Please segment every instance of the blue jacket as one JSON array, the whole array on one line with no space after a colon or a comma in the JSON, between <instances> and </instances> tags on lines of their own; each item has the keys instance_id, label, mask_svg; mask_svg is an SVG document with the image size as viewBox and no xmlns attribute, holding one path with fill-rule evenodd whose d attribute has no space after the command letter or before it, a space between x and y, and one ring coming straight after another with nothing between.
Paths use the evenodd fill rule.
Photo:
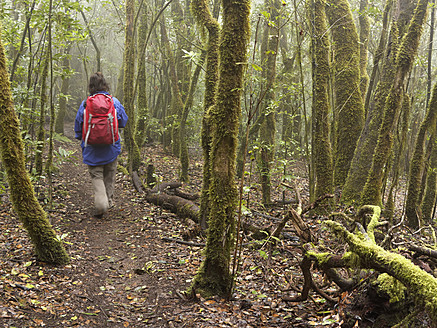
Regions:
<instances>
[{"instance_id":1,"label":"blue jacket","mask_svg":"<svg viewBox=\"0 0 437 328\"><path fill-rule=\"evenodd\" d=\"M75 138L81 141L82 152L83 158L83 163L93 166L103 165L108 164L114 161L121 152L121 138L112 145L97 146L87 145L87 147L84 146L84 142L82 139L82 132L85 100L81 104L79 108L76 116L74 129L75 133ZM125 128L128 118L128 117L123 106L117 98L113 97L114 105L116 109L117 113L119 128ZM104 92L100 92L103 93L108 94L110 93Z\"/></svg>"}]
</instances>

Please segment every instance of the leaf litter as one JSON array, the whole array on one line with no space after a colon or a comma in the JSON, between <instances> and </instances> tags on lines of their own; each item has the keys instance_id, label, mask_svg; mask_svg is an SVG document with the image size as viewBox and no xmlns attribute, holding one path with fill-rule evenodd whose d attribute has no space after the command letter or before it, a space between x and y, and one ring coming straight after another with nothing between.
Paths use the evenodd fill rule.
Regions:
<instances>
[{"instance_id":1,"label":"leaf litter","mask_svg":"<svg viewBox=\"0 0 437 328\"><path fill-rule=\"evenodd\" d=\"M31 245L25 232L13 213L7 195L1 198L0 211L0 327L298 327L340 327L342 322L334 305L313 293L305 302L288 302L283 300L283 296L296 296L303 286L303 277L299 265L302 255L294 239L280 240L273 249L265 242L246 239L242 256L233 299L228 301L218 298L204 299L200 297L196 303L184 299L184 292L189 286L202 260L202 247L179 244L171 240L181 240L185 228L184 221L173 214L145 201L142 195L135 191L128 176L118 172L114 205L102 219L92 217L92 189L85 165L68 162L61 165L54 176L54 208L48 211L50 220L71 256L71 263L60 268L36 261ZM147 147L147 160L155 164L157 175L164 181L177 181L178 159L167 154L157 145ZM259 190L254 186L247 197L249 208L264 215L253 215L247 219L266 227L276 224L283 208L266 209L259 205ZM190 182L183 187L184 191L191 193L201 192L201 159L194 157ZM336 291L318 272L314 270L313 279ZM276 199L290 198L291 196L278 187L274 189ZM61 144L66 150L79 152L78 145L74 142ZM193 242L205 243L199 235Z\"/></svg>"}]
</instances>

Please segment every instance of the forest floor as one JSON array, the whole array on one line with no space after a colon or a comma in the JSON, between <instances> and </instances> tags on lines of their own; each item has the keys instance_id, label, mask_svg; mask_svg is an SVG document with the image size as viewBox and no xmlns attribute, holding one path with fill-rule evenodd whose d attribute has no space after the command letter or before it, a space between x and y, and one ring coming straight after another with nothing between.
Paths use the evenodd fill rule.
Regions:
<instances>
[{"instance_id":1,"label":"forest floor","mask_svg":"<svg viewBox=\"0 0 437 328\"><path fill-rule=\"evenodd\" d=\"M284 297L297 295L304 281L298 264L302 258L296 238L283 239L272 251L263 241L246 241L233 299L229 301L217 298L189 301L184 298L184 292L189 286L202 260L202 247L194 243L205 243L201 237L195 237L191 246L165 240L181 240L186 227L184 222L174 214L146 202L143 194L137 192L128 177L118 172L114 198L115 206L101 219L93 217L93 200L91 183L87 169L82 162L78 141L57 141L56 146L75 154L70 160L58 164L53 183L53 208L49 208L46 187L41 183L39 198L48 213L51 222L67 248L72 261L68 265L56 267L36 261L26 233L14 215L7 193L0 194L0 327L240 327L366 327L358 316L347 325L343 322L342 309L353 298L346 295L334 305L313 292L305 302L283 301ZM178 159L166 154L159 146L149 146L145 151L148 159L155 163L157 175L165 182L177 181ZM251 208L258 209L259 226L276 225L284 211L282 207L261 211L256 188L254 188ZM185 192L195 193L200 191L202 172L201 158L193 157L191 163L190 182L182 187ZM335 287L324 281L320 273L314 270L314 279L324 286L324 290L335 292ZM308 219L314 234L318 233L321 218L313 217ZM276 189L274 199L283 198L282 190ZM66 134L71 138L71 126L66 126ZM287 191L286 198L292 199L292 191ZM292 236L293 229L287 229Z\"/></svg>"}]
</instances>

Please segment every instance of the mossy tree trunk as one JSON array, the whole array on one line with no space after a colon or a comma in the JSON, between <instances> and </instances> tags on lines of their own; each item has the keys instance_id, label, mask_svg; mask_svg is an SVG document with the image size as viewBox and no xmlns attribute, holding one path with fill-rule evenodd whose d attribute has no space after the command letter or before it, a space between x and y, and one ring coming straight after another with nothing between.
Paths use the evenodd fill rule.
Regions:
<instances>
[{"instance_id":1,"label":"mossy tree trunk","mask_svg":"<svg viewBox=\"0 0 437 328\"><path fill-rule=\"evenodd\" d=\"M260 155L258 158L260 173L260 178L262 194L262 204L271 204L271 186L270 173L274 158L275 147L276 117L275 91L276 67L276 63L279 40L279 13L281 6L279 0L265 0L265 6L269 13L270 20L266 22L265 33L266 44L261 56L261 62L266 63L261 75L265 80L265 95L260 115L265 116L261 124L259 137L260 147Z\"/></svg>"},{"instance_id":2,"label":"mossy tree trunk","mask_svg":"<svg viewBox=\"0 0 437 328\"><path fill-rule=\"evenodd\" d=\"M188 142L188 137L186 133L186 124L188 117L189 112L192 107L193 103L195 90L198 82L200 73L202 69L205 59L206 55L206 51L202 51L199 61L193 73L190 86L187 97L184 104L182 114L180 119L179 138L180 146L179 155L181 166L181 170L179 178L183 182L188 182L189 179L188 174L189 163Z\"/></svg>"},{"instance_id":3,"label":"mossy tree trunk","mask_svg":"<svg viewBox=\"0 0 437 328\"><path fill-rule=\"evenodd\" d=\"M36 198L34 192L25 164L23 145L18 119L14 111L3 45L0 38L0 124L2 127L0 130L0 143L1 159L7 174L9 183L12 203L17 215L27 232L34 247L36 255L39 260L59 265L69 263L69 258L61 242L57 237L55 232L49 222L46 214Z\"/></svg>"},{"instance_id":4,"label":"mossy tree trunk","mask_svg":"<svg viewBox=\"0 0 437 328\"><path fill-rule=\"evenodd\" d=\"M437 121L437 84L433 88L432 97L426 115L421 125L416 139L414 151L410 166L408 191L405 208L405 213L409 227L416 228L419 226L420 215L417 214L421 203L420 194L422 178L424 173L425 165L425 144L427 140L427 133L433 135Z\"/></svg>"},{"instance_id":5,"label":"mossy tree trunk","mask_svg":"<svg viewBox=\"0 0 437 328\"><path fill-rule=\"evenodd\" d=\"M169 64L174 64L174 72L172 72L173 68L170 66L170 79L178 79L172 83L176 83L178 88L180 101L174 98L172 99L175 101L172 114L174 115L175 123L171 126L172 146L172 153L176 156L180 156L181 152L180 146L180 126L184 108L188 95L190 84L191 66L190 61L185 59L186 52L191 51L191 42L189 42L189 30L190 17L185 15L184 10L179 0L173 0L171 4L171 10L173 21L173 28L178 31L176 34L176 51L170 50L170 45L166 46L167 56L172 56Z\"/></svg>"},{"instance_id":6,"label":"mossy tree trunk","mask_svg":"<svg viewBox=\"0 0 437 328\"><path fill-rule=\"evenodd\" d=\"M169 136L171 139L172 148L172 152L177 156L179 155L179 128L175 126L180 124L180 120L181 114L183 110L184 105L181 92L179 83L179 79L176 64L175 57L172 50L170 46L170 42L168 38L166 24L164 16L160 17L161 29L161 37L167 62L168 62L168 71L171 89L172 91L172 96L169 115L167 115L168 119L167 126L171 129L171 133Z\"/></svg>"},{"instance_id":7,"label":"mossy tree trunk","mask_svg":"<svg viewBox=\"0 0 437 328\"><path fill-rule=\"evenodd\" d=\"M284 144L285 152L284 157L287 157L288 146L291 146L291 140L299 140L299 132L300 116L299 118L297 107L294 102L293 95L289 90L290 85L297 83L297 75L294 70L296 55L290 49L287 26L283 26L280 31L280 37L279 46L282 59L282 67L281 72L277 75L278 83L281 87L283 96L282 101L282 123L281 140Z\"/></svg>"},{"instance_id":8,"label":"mossy tree trunk","mask_svg":"<svg viewBox=\"0 0 437 328\"><path fill-rule=\"evenodd\" d=\"M351 267L357 267L373 269L388 274L403 284L414 299L417 310L426 311L435 325L437 322L437 279L430 274L423 270L406 258L399 254L387 251L375 243L373 231L378 224L380 208L374 207L375 209L373 213L371 221L367 227L368 239L356 235L349 232L339 223L332 221L326 221L326 223L335 234L337 236L348 243L351 251L354 256L347 256L350 259L357 259L358 263L352 260ZM346 260L346 256L342 257Z\"/></svg>"},{"instance_id":9,"label":"mossy tree trunk","mask_svg":"<svg viewBox=\"0 0 437 328\"><path fill-rule=\"evenodd\" d=\"M64 57L62 63L63 68L64 72L61 78L62 79L61 86L61 93L59 96L59 108L56 116L55 125L55 132L60 134L64 134L64 120L66 115L67 109L67 98L70 91L70 79L69 77L70 73L68 72L70 69L70 51L71 47L69 44L64 50Z\"/></svg>"},{"instance_id":10,"label":"mossy tree trunk","mask_svg":"<svg viewBox=\"0 0 437 328\"><path fill-rule=\"evenodd\" d=\"M172 151L180 157L181 168L179 176L181 181L188 181L188 170L189 162L186 129L186 121L188 117L189 110L191 109L194 97L195 88L197 84L205 56L206 55L202 53L200 61L193 74L193 76L190 80L189 89L185 94L181 89L185 84L180 84L180 79L178 73L181 74L176 63L176 59L173 55L167 33L164 20L162 17L161 22L162 39L165 49L169 64L169 76L173 94L172 101L172 114L173 118L172 137ZM183 73L184 77L187 74Z\"/></svg>"},{"instance_id":11,"label":"mossy tree trunk","mask_svg":"<svg viewBox=\"0 0 437 328\"><path fill-rule=\"evenodd\" d=\"M117 87L116 85L115 95L118 100L122 103L124 103L124 97L123 90L124 86L123 82L124 78L124 65L125 61L124 56L125 56L125 52L123 52L123 57L122 64L119 70L117 81Z\"/></svg>"},{"instance_id":12,"label":"mossy tree trunk","mask_svg":"<svg viewBox=\"0 0 437 328\"><path fill-rule=\"evenodd\" d=\"M433 68L432 68L433 46L434 39L435 19L435 6L436 2L435 0L431 0L431 11L430 24L429 22L430 28L430 32L428 46L428 51L427 58L428 56L427 71L427 84L426 105L428 106L429 101L431 96L432 80L432 72Z\"/></svg>"},{"instance_id":13,"label":"mossy tree trunk","mask_svg":"<svg viewBox=\"0 0 437 328\"><path fill-rule=\"evenodd\" d=\"M47 45L46 51L42 60L43 64L41 77L40 96L40 103L39 122L37 136L37 143L35 155L35 168L37 175L41 176L43 169L43 153L45 142L46 131L44 126L46 117L46 111L47 95L46 90L48 73L49 61L49 48Z\"/></svg>"},{"instance_id":14,"label":"mossy tree trunk","mask_svg":"<svg viewBox=\"0 0 437 328\"><path fill-rule=\"evenodd\" d=\"M126 6L126 18L125 37L124 60L124 75L123 86L124 106L129 119L124 131L125 142L128 153L129 172L137 172L141 163L141 159L139 149L135 137L136 115L134 107L134 85L135 63L135 50L134 27L134 22L135 0L126 0L125 4Z\"/></svg>"},{"instance_id":15,"label":"mossy tree trunk","mask_svg":"<svg viewBox=\"0 0 437 328\"><path fill-rule=\"evenodd\" d=\"M296 23L295 26L295 33L297 49L296 50L296 64L298 68L299 74L299 80L298 84L299 92L301 96L301 103L300 107L302 108L301 116L303 116L303 123L304 127L303 138L303 146L305 153L305 157L307 162L307 166L309 181L309 189L310 199L315 202L314 177L314 173L313 164L311 163L310 146L309 142L310 134L310 127L309 120L306 118L309 116L307 112L306 91L304 75L304 69L303 56L302 58L303 51L302 47L304 39L301 34L302 34L302 30L297 22L299 22L298 17L298 5L296 0L293 0L294 18Z\"/></svg>"},{"instance_id":16,"label":"mossy tree trunk","mask_svg":"<svg viewBox=\"0 0 437 328\"><path fill-rule=\"evenodd\" d=\"M235 163L237 139L241 110L241 92L245 67L247 46L250 32L249 26L250 0L222 0L223 14L223 25L220 42L218 94L217 92L217 104L211 108L210 112L212 137L210 154L211 166L210 196L211 206L207 239L205 250L205 257L198 272L193 281L192 289L206 295L218 295L228 298L230 297L233 284L233 278L230 272L230 256L235 234L235 214L237 195L235 180Z\"/></svg>"},{"instance_id":17,"label":"mossy tree trunk","mask_svg":"<svg viewBox=\"0 0 437 328\"><path fill-rule=\"evenodd\" d=\"M211 174L210 149L211 151L211 133L210 110L215 103L215 99L217 90L218 72L219 40L219 35L220 27L217 21L212 15L207 4L206 0L194 0L191 4L193 14L198 23L203 26L208 30L208 36L206 62L205 82L204 107L204 114L202 120L202 124L201 141L203 153L203 179L201 195L200 214L200 221L203 229L207 228L207 220L210 210L210 200L209 193Z\"/></svg>"},{"instance_id":18,"label":"mossy tree trunk","mask_svg":"<svg viewBox=\"0 0 437 328\"><path fill-rule=\"evenodd\" d=\"M432 140L429 141L434 143L432 150L430 159L430 163L427 174L425 193L421 206L422 218L428 222L431 222L433 218L433 212L436 201L437 189L436 191L437 183L437 150L436 139Z\"/></svg>"},{"instance_id":19,"label":"mossy tree trunk","mask_svg":"<svg viewBox=\"0 0 437 328\"><path fill-rule=\"evenodd\" d=\"M367 72L368 54L368 47L370 32L370 21L367 14L368 6L368 0L360 0L360 7L359 22L360 30L359 34L360 46L360 90L362 98L363 104L365 101L367 88L369 81L369 77ZM364 107L364 112L368 109Z\"/></svg>"},{"instance_id":20,"label":"mossy tree trunk","mask_svg":"<svg viewBox=\"0 0 437 328\"><path fill-rule=\"evenodd\" d=\"M389 191L387 198L387 202L385 208L385 216L390 220L392 220L394 214L395 206L395 190L398 186L398 183L401 172L401 160L406 152L405 148L406 144L410 118L411 106L411 99L406 92L403 96L401 115L400 134L398 138L398 143L396 149L394 153L392 179Z\"/></svg>"},{"instance_id":21,"label":"mossy tree trunk","mask_svg":"<svg viewBox=\"0 0 437 328\"><path fill-rule=\"evenodd\" d=\"M335 186L343 187L349 170L356 146L359 137L364 123L364 106L360 91L360 52L358 35L349 4L347 0L331 0L327 2L326 12L329 22L332 26L332 33L334 57L335 108L337 120L335 149L334 182Z\"/></svg>"},{"instance_id":22,"label":"mossy tree trunk","mask_svg":"<svg viewBox=\"0 0 437 328\"><path fill-rule=\"evenodd\" d=\"M372 163L372 159L377 142L384 110L385 102L395 77L395 59L398 49L400 41L405 33L405 28L399 30L398 26L403 26L407 25L411 18L413 12L407 4L401 3L399 9L399 13L392 23L387 45L385 35L388 24L388 18L390 10L392 6L392 0L388 0L384 12L383 30L374 61L374 66L369 84L369 89L366 96L367 117L365 125L361 133L342 194L342 201L347 202L360 202L362 191L367 180ZM370 102L372 86L375 82L377 69L380 58L384 58L381 76L376 88L373 103Z\"/></svg>"},{"instance_id":23,"label":"mossy tree trunk","mask_svg":"<svg viewBox=\"0 0 437 328\"><path fill-rule=\"evenodd\" d=\"M324 7L325 5L324 1L318 0L310 0L310 19L312 28L311 35L313 36L312 43L313 94L312 111L312 152L315 175L315 197L318 198L326 194L332 194L333 190L333 179L332 156L329 134L330 128L329 119L330 108L328 90L329 92L329 75L330 71L329 54L329 42L327 32L328 26Z\"/></svg>"},{"instance_id":24,"label":"mossy tree trunk","mask_svg":"<svg viewBox=\"0 0 437 328\"><path fill-rule=\"evenodd\" d=\"M49 206L52 207L52 193L53 189L52 182L53 160L54 152L54 137L55 115L55 109L53 99L54 74L53 63L52 28L52 20L53 0L49 0L49 6L48 29L48 43L49 53L48 58L50 66L50 71L49 98L49 106L50 110L49 121L49 136L47 160L46 163L45 170L47 178L49 190L48 189Z\"/></svg>"},{"instance_id":25,"label":"mossy tree trunk","mask_svg":"<svg viewBox=\"0 0 437 328\"><path fill-rule=\"evenodd\" d=\"M148 105L146 93L146 63L145 56L140 53L138 57L138 69L137 83L138 87L137 102L138 112L135 131L136 131L135 137L138 147L142 147L146 140L146 136L147 124L149 117ZM137 49L141 49L146 46L145 44L147 37L148 32L147 19L147 15L145 5L143 4L140 10L138 34L137 43Z\"/></svg>"},{"instance_id":26,"label":"mossy tree trunk","mask_svg":"<svg viewBox=\"0 0 437 328\"><path fill-rule=\"evenodd\" d=\"M171 4L171 10L173 21L173 28L178 31L176 34L176 43L175 60L176 74L179 78L178 82L179 90L180 90L183 103L185 103L188 96L188 92L190 87L191 65L191 61L185 59L186 53L191 50L192 44L189 40L190 38L190 30L191 16L185 14L185 9L181 4L181 0L173 0ZM190 2L182 0L183 4L188 4ZM178 138L178 134L175 130L175 137ZM182 108L179 115L182 116ZM188 12L190 8L186 8Z\"/></svg>"},{"instance_id":27,"label":"mossy tree trunk","mask_svg":"<svg viewBox=\"0 0 437 328\"><path fill-rule=\"evenodd\" d=\"M417 53L419 43L422 32L422 27L425 21L428 2L427 0L420 0L418 3L412 19L408 27L408 31L403 38L396 56L396 60L395 64L396 72L390 91L385 101L384 114L379 132L377 144L373 155L372 164L361 198L361 204L378 205L382 205L382 197L381 192L385 166L391 153L393 144L393 135L401 107L404 82L407 75L410 71Z\"/></svg>"},{"instance_id":28,"label":"mossy tree trunk","mask_svg":"<svg viewBox=\"0 0 437 328\"><path fill-rule=\"evenodd\" d=\"M389 33L389 18L393 3L394 0L386 0L382 17L382 29L379 41L375 53L373 60L373 65L371 75L369 79L366 94L365 101L364 105L366 113L366 118L370 115L368 115L370 100L373 94L373 88L377 80L377 73L379 69L381 61L384 57L384 53L386 49L387 38Z\"/></svg>"}]
</instances>

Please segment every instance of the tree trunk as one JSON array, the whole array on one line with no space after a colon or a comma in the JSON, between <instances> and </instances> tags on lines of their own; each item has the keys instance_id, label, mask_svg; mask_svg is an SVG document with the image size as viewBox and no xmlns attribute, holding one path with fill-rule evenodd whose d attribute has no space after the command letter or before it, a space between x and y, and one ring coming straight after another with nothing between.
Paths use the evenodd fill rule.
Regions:
<instances>
[{"instance_id":1,"label":"tree trunk","mask_svg":"<svg viewBox=\"0 0 437 328\"><path fill-rule=\"evenodd\" d=\"M56 116L55 127L55 132L60 134L64 134L64 122L65 116L67 112L67 98L70 91L70 76L69 78L70 73L66 73L66 74L62 76L61 93L59 96L59 108ZM70 70L70 63L69 54L71 46L70 45L65 48L64 53L64 58L62 64L64 70Z\"/></svg>"},{"instance_id":2,"label":"tree trunk","mask_svg":"<svg viewBox=\"0 0 437 328\"><path fill-rule=\"evenodd\" d=\"M10 81L12 82L14 78L14 76L19 60L22 55L23 47L24 49L26 35L28 34L30 22L32 17L35 6L36 0L33 0L31 5L30 6L30 7L26 13L26 23L22 33L22 36L19 50L18 50L13 61L10 76ZM25 3L25 5L29 5L27 4Z\"/></svg>"},{"instance_id":3,"label":"tree trunk","mask_svg":"<svg viewBox=\"0 0 437 328\"><path fill-rule=\"evenodd\" d=\"M276 0L265 0L265 6L270 14L270 20L266 22L265 32L266 46L265 51L262 51L261 62L266 64L262 72L265 80L265 88L266 92L263 101L263 107L260 115L265 117L260 126L260 151L259 162L262 197L262 203L266 205L271 203L271 185L270 176L271 166L274 159L275 147L275 136L276 128L275 119L276 115L275 94L276 63L279 40L279 19L280 3Z\"/></svg>"},{"instance_id":4,"label":"tree trunk","mask_svg":"<svg viewBox=\"0 0 437 328\"><path fill-rule=\"evenodd\" d=\"M366 97L365 108L367 115L364 127L360 135L347 178L342 193L342 201L347 202L359 202L362 190L365 184L371 165L373 153L376 145L379 128L381 124L384 102L394 77L394 73L393 66L395 54L395 46L390 42L386 46L389 14L394 0L387 0L383 17L383 28L378 46L373 63L373 68ZM374 103L370 104L370 100L380 60L385 52L386 56L384 59L380 82L378 83L375 95ZM396 45L398 36L391 33L390 38Z\"/></svg>"},{"instance_id":5,"label":"tree trunk","mask_svg":"<svg viewBox=\"0 0 437 328\"><path fill-rule=\"evenodd\" d=\"M210 185L211 173L210 169L211 167L210 155L211 145L211 126L209 110L215 103L215 98L217 89L218 71L219 39L219 33L220 27L216 19L213 18L205 0L196 0L191 3L193 14L198 21L208 29L208 39L206 61L205 84L204 107L204 112L202 122L201 142L203 153L203 179L201 195L200 214L200 221L202 229L206 229L207 225L207 218L209 217L210 207L209 189Z\"/></svg>"},{"instance_id":6,"label":"tree trunk","mask_svg":"<svg viewBox=\"0 0 437 328\"><path fill-rule=\"evenodd\" d=\"M360 29L359 37L360 41L360 87L361 95L363 103L365 102L367 88L369 81L369 77L367 72L368 52L368 45L370 33L370 23L367 12L368 8L368 0L360 0L360 13L359 17ZM368 108L364 107L364 111L366 112Z\"/></svg>"},{"instance_id":7,"label":"tree trunk","mask_svg":"<svg viewBox=\"0 0 437 328\"><path fill-rule=\"evenodd\" d=\"M52 30L52 20L53 0L49 0L49 7L48 30L48 43L49 53L48 58L50 65L50 80L49 93L49 106L50 110L49 123L49 141L47 159L45 169L46 174L48 183L49 190L48 194L49 202L49 206L52 207L52 173L53 167L54 145L54 135L55 113L55 109L53 101L53 87L54 83L53 72L53 63Z\"/></svg>"},{"instance_id":8,"label":"tree trunk","mask_svg":"<svg viewBox=\"0 0 437 328\"><path fill-rule=\"evenodd\" d=\"M393 218L395 207L395 190L398 186L399 178L401 174L401 160L404 156L405 152L408 131L410 119L411 105L411 100L408 94L404 93L401 114L401 130L397 147L395 153L393 161L393 166L392 179L390 188L389 193L387 197L387 202L385 208L385 214L387 218L391 221Z\"/></svg>"},{"instance_id":9,"label":"tree trunk","mask_svg":"<svg viewBox=\"0 0 437 328\"><path fill-rule=\"evenodd\" d=\"M430 21L430 31L428 47L427 80L427 86L426 103L427 108L431 96L432 76L432 64L433 42L434 37L435 15L435 0L432 0L431 3L432 5Z\"/></svg>"},{"instance_id":10,"label":"tree trunk","mask_svg":"<svg viewBox=\"0 0 437 328\"><path fill-rule=\"evenodd\" d=\"M243 74L245 67L247 46L249 37L249 26L250 0L223 0L223 26L220 43L220 57L217 102L210 111L212 132L211 153L211 172L210 193L211 205L208 234L205 250L205 257L198 272L193 281L192 290L207 295L219 295L227 298L231 296L233 281L230 271L230 254L234 239L235 231L235 224L234 219L237 197L235 181L235 159L239 120L241 110L240 105L241 90L243 85Z\"/></svg>"},{"instance_id":11,"label":"tree trunk","mask_svg":"<svg viewBox=\"0 0 437 328\"><path fill-rule=\"evenodd\" d=\"M165 23L165 18L162 16L160 20L161 24L161 37L166 57L167 57L169 72L169 78L172 92L172 96L170 110L170 115L166 115L170 118L170 122L167 122L167 125L171 131L171 135L170 135L172 146L172 151L174 155L179 156L179 128L174 126L179 125L180 121L181 114L184 106L181 92L179 86L179 77L177 73L175 57L172 50L170 46L170 42L167 35L167 31Z\"/></svg>"},{"instance_id":12,"label":"tree trunk","mask_svg":"<svg viewBox=\"0 0 437 328\"><path fill-rule=\"evenodd\" d=\"M192 77L190 86L186 100L183 109L181 117L180 126L180 139L179 137L180 145L180 155L179 153L181 168L180 177L180 181L184 182L188 182L189 155L188 150L186 130L186 124L189 112L193 104L194 95L201 70L203 66L205 59L206 55L206 51L202 51L200 58Z\"/></svg>"},{"instance_id":13,"label":"tree trunk","mask_svg":"<svg viewBox=\"0 0 437 328\"><path fill-rule=\"evenodd\" d=\"M175 101L173 111L176 123L172 125L171 129L172 143L172 153L176 156L180 156L181 151L180 146L180 125L184 108L188 95L190 84L191 65L189 63L184 57L186 55L185 51L189 52L191 49L191 43L187 41L189 38L189 17L185 17L183 8L179 0L173 0L171 4L171 11L173 19L173 28L178 31L176 34L176 51L170 50L170 45L166 46L167 56L171 56L170 65L174 65L174 73L172 67L170 67L170 78L173 79L172 84L175 82L179 91L178 100L174 94L173 102Z\"/></svg>"},{"instance_id":14,"label":"tree trunk","mask_svg":"<svg viewBox=\"0 0 437 328\"><path fill-rule=\"evenodd\" d=\"M316 187L315 188L315 194L316 198L326 194L332 194L333 190L333 176L331 147L329 135L329 116L330 108L328 92L329 88L329 75L330 71L329 54L329 42L327 32L327 21L323 1L316 0L311 3L310 9L312 32L312 52L313 86L312 125L312 141L313 149L312 153L314 165Z\"/></svg>"},{"instance_id":15,"label":"tree trunk","mask_svg":"<svg viewBox=\"0 0 437 328\"><path fill-rule=\"evenodd\" d=\"M425 194L421 206L421 211L423 219L427 222L433 222L433 210L435 205L437 192L436 188L437 182L437 152L436 139L432 140L431 138L430 142L434 142L434 144L431 155L429 168L427 174Z\"/></svg>"},{"instance_id":16,"label":"tree trunk","mask_svg":"<svg viewBox=\"0 0 437 328\"><path fill-rule=\"evenodd\" d=\"M427 138L427 133L434 134L435 126L437 122L437 84L433 88L432 97L426 115L421 125L417 136L413 155L410 166L408 191L405 208L405 213L409 227L416 228L419 226L419 221L421 218L418 214L418 210L422 201L419 196L423 174L424 174L425 164L425 145Z\"/></svg>"},{"instance_id":17,"label":"tree trunk","mask_svg":"<svg viewBox=\"0 0 437 328\"><path fill-rule=\"evenodd\" d=\"M57 237L47 218L46 214L37 200L28 174L25 167L23 144L18 119L14 111L3 45L0 38L0 127L0 142L1 158L6 171L10 187L12 203L19 219L22 223L28 234L34 247L37 256L39 260L55 264L65 264L69 262L69 258L64 248L62 243Z\"/></svg>"},{"instance_id":18,"label":"tree trunk","mask_svg":"<svg viewBox=\"0 0 437 328\"><path fill-rule=\"evenodd\" d=\"M332 26L332 33L334 53L335 93L335 111L337 111L336 143L334 171L334 185L340 187L344 185L354 153L364 122L364 109L363 100L360 93L360 61L359 42L357 31L352 16L349 4L347 0L329 0L326 8L326 12L329 22Z\"/></svg>"},{"instance_id":19,"label":"tree trunk","mask_svg":"<svg viewBox=\"0 0 437 328\"><path fill-rule=\"evenodd\" d=\"M361 204L372 205L382 205L382 198L381 191L384 168L391 153L393 142L393 134L400 111L404 80L407 75L410 71L417 53L419 43L422 32L422 27L425 22L428 0L420 0L418 3L412 19L408 28L408 31L404 37L397 53L396 62L396 72L394 81L389 94L385 101L384 114L372 163L372 167L368 176L363 192L361 200Z\"/></svg>"},{"instance_id":20,"label":"tree trunk","mask_svg":"<svg viewBox=\"0 0 437 328\"><path fill-rule=\"evenodd\" d=\"M95 41L94 35L89 25L88 21L81 7L79 5L79 10L83 19L90 37L91 42L96 52L96 72L101 72L101 56L100 49L97 44L96 39Z\"/></svg>"},{"instance_id":21,"label":"tree trunk","mask_svg":"<svg viewBox=\"0 0 437 328\"><path fill-rule=\"evenodd\" d=\"M47 96L46 91L49 61L49 48L47 45L46 52L42 58L43 64L42 72L41 76L40 105L39 121L37 137L37 143L35 157L35 165L36 173L40 176L42 175L43 167L43 153L45 142L46 131L44 126L45 122Z\"/></svg>"},{"instance_id":22,"label":"tree trunk","mask_svg":"<svg viewBox=\"0 0 437 328\"><path fill-rule=\"evenodd\" d=\"M139 149L135 139L136 115L134 105L134 85L135 63L134 19L135 0L126 0L126 19L125 38L124 61L124 77L123 86L124 106L129 119L124 130L125 142L128 153L128 162L130 173L137 172L141 164L141 159Z\"/></svg>"},{"instance_id":23,"label":"tree trunk","mask_svg":"<svg viewBox=\"0 0 437 328\"><path fill-rule=\"evenodd\" d=\"M137 99L138 111L136 126L136 133L135 137L138 147L142 147L146 141L146 137L147 123L150 115L149 114L147 103L146 88L146 63L145 54L139 53L138 58L138 75L137 79L138 91ZM145 5L143 5L139 14L140 16L140 24L138 30L137 49L142 49L146 46L145 42L146 42L148 32L147 25L147 15Z\"/></svg>"}]
</instances>

